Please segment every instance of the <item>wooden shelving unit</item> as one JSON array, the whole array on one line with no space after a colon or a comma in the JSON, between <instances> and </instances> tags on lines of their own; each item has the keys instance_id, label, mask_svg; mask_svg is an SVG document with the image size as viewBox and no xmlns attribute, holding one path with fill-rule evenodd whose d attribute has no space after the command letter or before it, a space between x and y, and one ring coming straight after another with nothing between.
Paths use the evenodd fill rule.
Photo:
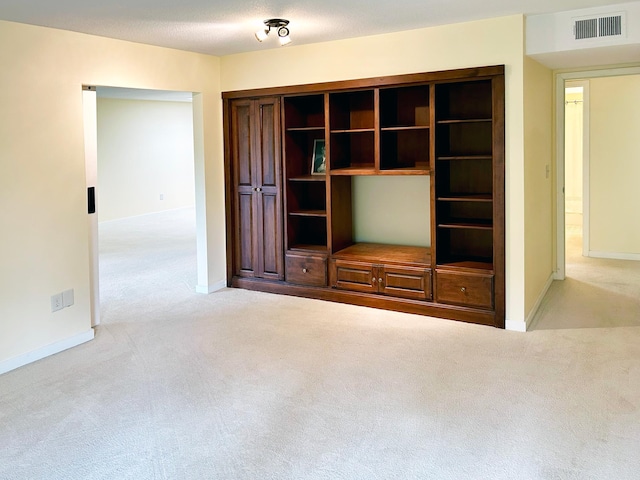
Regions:
<instances>
[{"instance_id":1,"label":"wooden shelving unit","mask_svg":"<svg viewBox=\"0 0 640 480\"><path fill-rule=\"evenodd\" d=\"M504 66L497 66L261 90L224 93L226 116L235 100L277 94L281 105L282 208L284 280L272 281L243 277L231 268L228 283L234 286L372 306L503 327L505 295L504 248ZM398 245L358 242L354 236L354 178L361 176L414 176L430 176L430 236L417 245ZM311 173L316 142L324 142L326 159L321 175ZM230 190L237 184L231 149L227 148L227 173ZM235 141L233 129L227 129L227 145ZM230 222L229 238L236 239L234 222ZM230 193L230 210L238 209Z\"/></svg>"}]
</instances>

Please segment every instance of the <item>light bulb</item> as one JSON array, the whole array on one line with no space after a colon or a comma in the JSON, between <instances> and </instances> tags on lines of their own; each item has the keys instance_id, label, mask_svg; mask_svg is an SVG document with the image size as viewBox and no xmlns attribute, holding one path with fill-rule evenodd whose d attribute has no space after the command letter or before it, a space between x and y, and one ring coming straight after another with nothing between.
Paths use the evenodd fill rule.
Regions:
<instances>
[{"instance_id":1,"label":"light bulb","mask_svg":"<svg viewBox=\"0 0 640 480\"><path fill-rule=\"evenodd\" d=\"M257 31L256 31L255 35L256 39L260 42L263 42L268 36L269 30L267 29L262 29Z\"/></svg>"}]
</instances>

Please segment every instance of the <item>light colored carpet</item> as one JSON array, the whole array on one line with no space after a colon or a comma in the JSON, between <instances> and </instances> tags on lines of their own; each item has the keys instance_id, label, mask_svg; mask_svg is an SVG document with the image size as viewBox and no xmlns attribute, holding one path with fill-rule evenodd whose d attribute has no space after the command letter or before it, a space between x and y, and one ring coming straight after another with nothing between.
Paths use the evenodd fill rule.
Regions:
<instances>
[{"instance_id":1,"label":"light colored carpet","mask_svg":"<svg viewBox=\"0 0 640 480\"><path fill-rule=\"evenodd\" d=\"M636 261L582 257L582 239L580 227L568 227L566 233L567 237L566 254L566 278L562 281L554 281L544 299L531 327L536 330L547 329L596 328L603 327L640 326L640 262Z\"/></svg>"},{"instance_id":2,"label":"light colored carpet","mask_svg":"<svg viewBox=\"0 0 640 480\"><path fill-rule=\"evenodd\" d=\"M549 330L518 333L462 323L306 299L229 289L210 295L192 294L195 283L195 240L178 227L190 224L175 213L107 223L101 227L103 320L94 341L0 376L0 479L279 479L424 479L637 480L640 470L640 327Z\"/></svg>"}]
</instances>

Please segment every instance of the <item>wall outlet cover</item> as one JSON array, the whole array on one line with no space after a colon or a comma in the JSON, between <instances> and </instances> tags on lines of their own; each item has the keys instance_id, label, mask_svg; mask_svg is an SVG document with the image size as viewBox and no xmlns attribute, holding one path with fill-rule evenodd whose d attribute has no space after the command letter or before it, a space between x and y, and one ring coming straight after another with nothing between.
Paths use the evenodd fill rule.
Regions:
<instances>
[{"instance_id":1,"label":"wall outlet cover","mask_svg":"<svg viewBox=\"0 0 640 480\"><path fill-rule=\"evenodd\" d=\"M64 308L63 299L63 295L64 294L61 293L54 295L51 298L51 309L52 313L60 310Z\"/></svg>"},{"instance_id":2,"label":"wall outlet cover","mask_svg":"<svg viewBox=\"0 0 640 480\"><path fill-rule=\"evenodd\" d=\"M66 307L72 306L74 303L74 290L72 289L68 289L70 290L67 290L62 293L63 301L63 306Z\"/></svg>"}]
</instances>

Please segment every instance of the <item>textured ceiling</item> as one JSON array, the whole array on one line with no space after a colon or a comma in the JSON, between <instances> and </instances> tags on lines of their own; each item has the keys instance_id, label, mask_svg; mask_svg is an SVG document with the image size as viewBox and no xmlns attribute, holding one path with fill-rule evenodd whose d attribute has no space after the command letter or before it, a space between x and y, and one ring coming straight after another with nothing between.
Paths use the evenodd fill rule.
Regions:
<instances>
[{"instance_id":1,"label":"textured ceiling","mask_svg":"<svg viewBox=\"0 0 640 480\"><path fill-rule=\"evenodd\" d=\"M265 19L277 17L290 20L292 45L297 45L406 30L513 14L539 14L621 3L619 0L389 0L298 0L294 2L283 0L128 0L0 0L0 19L24 23L51 27L219 56L271 48L280 48L276 38L270 38L261 44L254 38L254 32L262 26Z\"/></svg>"}]
</instances>

